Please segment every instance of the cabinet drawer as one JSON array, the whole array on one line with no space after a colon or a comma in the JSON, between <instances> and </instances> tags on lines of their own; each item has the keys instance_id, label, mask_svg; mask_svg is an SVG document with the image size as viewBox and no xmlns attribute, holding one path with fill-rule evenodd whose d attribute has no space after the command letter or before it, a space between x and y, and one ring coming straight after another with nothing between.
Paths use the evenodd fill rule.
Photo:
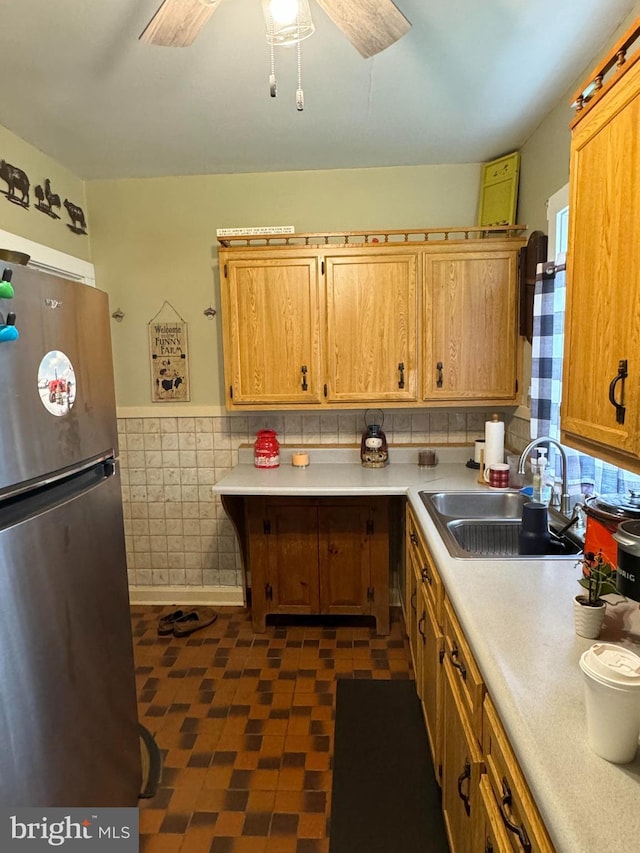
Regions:
<instances>
[{"instance_id":1,"label":"cabinet drawer","mask_svg":"<svg viewBox=\"0 0 640 853\"><path fill-rule=\"evenodd\" d=\"M456 673L456 683L461 702L466 711L473 731L480 744L482 737L482 704L484 693L484 685L478 669L449 600L445 595L444 611L445 655L451 666L452 672Z\"/></svg>"},{"instance_id":2,"label":"cabinet drawer","mask_svg":"<svg viewBox=\"0 0 640 853\"><path fill-rule=\"evenodd\" d=\"M494 792L503 825L507 829L512 851L551 853L554 849L548 836L518 764L490 698L486 696L484 700L483 729L483 748L488 779Z\"/></svg>"},{"instance_id":3,"label":"cabinet drawer","mask_svg":"<svg viewBox=\"0 0 640 853\"><path fill-rule=\"evenodd\" d=\"M407 548L412 557L414 564L418 569L420 578L426 590L428 599L434 612L439 625L442 626L443 622L442 606L443 602L443 586L438 572L423 538L417 521L410 506L407 506Z\"/></svg>"}]
</instances>

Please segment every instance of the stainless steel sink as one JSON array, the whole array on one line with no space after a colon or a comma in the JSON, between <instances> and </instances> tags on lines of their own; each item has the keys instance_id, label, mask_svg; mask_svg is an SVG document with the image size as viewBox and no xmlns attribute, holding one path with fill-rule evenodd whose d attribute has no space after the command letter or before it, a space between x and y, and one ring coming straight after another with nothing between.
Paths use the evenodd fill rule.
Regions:
<instances>
[{"instance_id":1,"label":"stainless steel sink","mask_svg":"<svg viewBox=\"0 0 640 853\"><path fill-rule=\"evenodd\" d=\"M523 505L531 499L517 491L493 492L472 492L439 492L431 493L421 492L422 499L428 510L431 505L440 516L457 519L469 518L514 519L521 519Z\"/></svg>"},{"instance_id":2,"label":"stainless steel sink","mask_svg":"<svg viewBox=\"0 0 640 853\"><path fill-rule=\"evenodd\" d=\"M504 558L513 559L545 559L550 557L575 558L582 551L582 541L563 530L569 520L553 509L549 509L549 528L552 535L547 555L519 555L518 546L522 508L530 498L517 492L479 492L420 492L420 496L436 526L450 554L455 557L466 559Z\"/></svg>"}]
</instances>

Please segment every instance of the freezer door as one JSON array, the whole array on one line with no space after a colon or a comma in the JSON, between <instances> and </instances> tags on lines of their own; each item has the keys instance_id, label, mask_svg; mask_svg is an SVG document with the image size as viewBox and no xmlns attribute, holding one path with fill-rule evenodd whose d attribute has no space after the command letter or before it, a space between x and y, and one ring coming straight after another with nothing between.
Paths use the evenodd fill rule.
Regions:
<instances>
[{"instance_id":1,"label":"freezer door","mask_svg":"<svg viewBox=\"0 0 640 853\"><path fill-rule=\"evenodd\" d=\"M39 479L53 471L57 471L116 448L117 442L112 356L107 295L94 288L18 266L14 267L0 263L0 269L12 268L12 284L15 294L12 299L0 299L3 322L9 312L15 313L19 339L0 343L0 430L3 446L3 462L0 468L0 493L17 483Z\"/></svg>"},{"instance_id":2,"label":"freezer door","mask_svg":"<svg viewBox=\"0 0 640 853\"><path fill-rule=\"evenodd\" d=\"M135 680L119 480L117 475L97 469L0 508L0 804L17 807L91 807L136 806L141 779Z\"/></svg>"}]
</instances>

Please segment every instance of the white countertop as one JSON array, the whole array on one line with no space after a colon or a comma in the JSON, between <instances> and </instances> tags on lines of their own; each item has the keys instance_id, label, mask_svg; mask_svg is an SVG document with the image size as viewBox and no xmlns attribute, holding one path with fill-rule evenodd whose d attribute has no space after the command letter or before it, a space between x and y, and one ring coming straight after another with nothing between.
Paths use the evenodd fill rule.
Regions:
<instances>
[{"instance_id":1,"label":"white countertop","mask_svg":"<svg viewBox=\"0 0 640 853\"><path fill-rule=\"evenodd\" d=\"M289 465L290 451L281 450L281 467L265 471L254 468L251 454L241 451L241 464L214 486L214 493L240 495L406 495L414 510L486 684L558 853L601 853L640 850L640 756L628 765L613 765L593 753L587 743L582 677L578 664L580 654L594 642L577 636L573 624L573 598L578 592L578 572L572 559L528 560L461 560L450 556L420 498L419 491L484 489L477 482L477 471L464 467L471 448L439 448L439 464L431 469L417 467L417 449L390 449L390 464L384 469L364 469L359 463L358 450L310 449L311 466L300 470ZM640 611L637 603L624 602L608 609L600 641L618 642L640 652Z\"/></svg>"}]
</instances>

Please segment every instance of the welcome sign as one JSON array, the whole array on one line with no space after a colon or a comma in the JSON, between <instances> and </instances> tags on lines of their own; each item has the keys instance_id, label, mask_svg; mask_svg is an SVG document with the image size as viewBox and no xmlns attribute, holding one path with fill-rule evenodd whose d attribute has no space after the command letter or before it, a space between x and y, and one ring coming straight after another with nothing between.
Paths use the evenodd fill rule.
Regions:
<instances>
[{"instance_id":1,"label":"welcome sign","mask_svg":"<svg viewBox=\"0 0 640 853\"><path fill-rule=\"evenodd\" d=\"M152 402L186 402L190 400L188 357L187 324L182 319L162 320L154 320L149 323L149 339L151 358L152 388Z\"/></svg>"},{"instance_id":2,"label":"welcome sign","mask_svg":"<svg viewBox=\"0 0 640 853\"><path fill-rule=\"evenodd\" d=\"M90 853L95 850L99 853L139 853L139 813L137 808L19 808L6 808L0 809L0 850L12 853L37 853L42 851L61 850L76 853Z\"/></svg>"}]
</instances>

